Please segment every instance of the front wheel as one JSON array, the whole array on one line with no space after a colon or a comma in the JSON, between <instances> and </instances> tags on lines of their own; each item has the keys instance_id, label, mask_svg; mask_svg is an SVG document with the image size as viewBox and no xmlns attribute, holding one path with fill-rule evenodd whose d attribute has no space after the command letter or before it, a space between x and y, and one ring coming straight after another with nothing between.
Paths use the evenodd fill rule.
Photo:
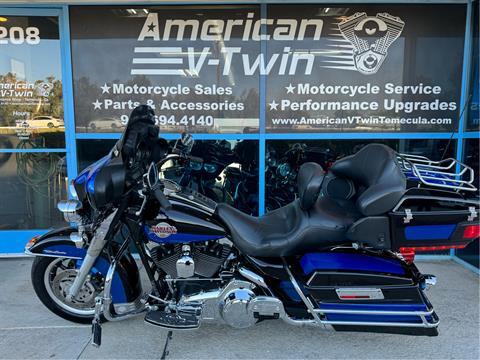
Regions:
<instances>
[{"instance_id":1,"label":"front wheel","mask_svg":"<svg viewBox=\"0 0 480 360\"><path fill-rule=\"evenodd\" d=\"M77 266L77 260L72 259L45 257L36 257L33 263L31 271L31 277L34 289L41 302L50 310L57 315L67 320L79 323L89 323L93 321L95 310L95 298L100 294L103 289L103 279L96 275L89 275L85 283L77 295L75 300L71 301L67 300L67 294L75 278L78 271Z\"/></svg>"}]
</instances>

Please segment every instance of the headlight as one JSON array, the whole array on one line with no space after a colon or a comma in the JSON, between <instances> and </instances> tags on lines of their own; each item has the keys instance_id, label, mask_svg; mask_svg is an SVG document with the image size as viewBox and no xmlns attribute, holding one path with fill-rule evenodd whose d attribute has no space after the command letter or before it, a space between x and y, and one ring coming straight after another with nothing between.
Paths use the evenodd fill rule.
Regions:
<instances>
[{"instance_id":1,"label":"headlight","mask_svg":"<svg viewBox=\"0 0 480 360\"><path fill-rule=\"evenodd\" d=\"M57 207L59 211L63 214L65 221L77 223L81 221L81 216L76 212L82 208L82 204L80 201L76 200L65 200L58 202Z\"/></svg>"},{"instance_id":2,"label":"headlight","mask_svg":"<svg viewBox=\"0 0 480 360\"><path fill-rule=\"evenodd\" d=\"M73 199L78 200L79 200L78 195L76 191L75 187L72 180L69 184L68 189L70 194Z\"/></svg>"}]
</instances>

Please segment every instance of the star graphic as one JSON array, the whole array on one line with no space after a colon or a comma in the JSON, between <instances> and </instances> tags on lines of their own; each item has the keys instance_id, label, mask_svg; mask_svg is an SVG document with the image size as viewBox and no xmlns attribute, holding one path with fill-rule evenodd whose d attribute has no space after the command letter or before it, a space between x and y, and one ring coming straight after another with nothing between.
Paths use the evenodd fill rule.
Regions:
<instances>
[{"instance_id":1,"label":"star graphic","mask_svg":"<svg viewBox=\"0 0 480 360\"><path fill-rule=\"evenodd\" d=\"M96 101L92 103L94 106L94 110L99 109L101 109L101 105L102 103L97 99Z\"/></svg>"},{"instance_id":2,"label":"star graphic","mask_svg":"<svg viewBox=\"0 0 480 360\"><path fill-rule=\"evenodd\" d=\"M290 86L285 87L286 91L287 89L287 94L292 93L293 95L295 88L295 86L292 86L291 82L289 85Z\"/></svg>"},{"instance_id":3,"label":"star graphic","mask_svg":"<svg viewBox=\"0 0 480 360\"><path fill-rule=\"evenodd\" d=\"M109 93L109 91L111 87L106 84L108 83L105 83L102 87L101 85L102 93L102 94L107 93Z\"/></svg>"},{"instance_id":4,"label":"star graphic","mask_svg":"<svg viewBox=\"0 0 480 360\"><path fill-rule=\"evenodd\" d=\"M152 22L149 26L148 24L148 29L149 33L151 31L153 32L156 26L156 24L155 26Z\"/></svg>"},{"instance_id":5,"label":"star graphic","mask_svg":"<svg viewBox=\"0 0 480 360\"><path fill-rule=\"evenodd\" d=\"M269 102L270 110L278 110L277 108L279 104L274 101L276 100L273 100L270 104Z\"/></svg>"}]
</instances>

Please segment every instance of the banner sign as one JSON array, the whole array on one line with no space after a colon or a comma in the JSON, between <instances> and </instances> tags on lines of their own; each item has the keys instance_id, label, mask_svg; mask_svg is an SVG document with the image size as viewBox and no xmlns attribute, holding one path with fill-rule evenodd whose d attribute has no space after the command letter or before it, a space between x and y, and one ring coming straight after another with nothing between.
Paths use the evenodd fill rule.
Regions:
<instances>
[{"instance_id":1,"label":"banner sign","mask_svg":"<svg viewBox=\"0 0 480 360\"><path fill-rule=\"evenodd\" d=\"M0 81L0 148L30 147L65 147L64 133L63 108L58 19L53 17L23 16L4 16L0 16Z\"/></svg>"},{"instance_id":2,"label":"banner sign","mask_svg":"<svg viewBox=\"0 0 480 360\"><path fill-rule=\"evenodd\" d=\"M307 20L310 28L310 35L287 41L271 40L268 47L269 56L280 53L288 54L302 64L283 75L267 77L267 130L273 132L377 131L428 132L452 131L457 125L462 105L460 101L465 23L465 6L425 5L399 6L391 5L320 8L313 6L269 6L268 16L278 20L288 14L292 24ZM312 23L311 17L319 19L320 23ZM269 35L276 31L269 27Z\"/></svg>"},{"instance_id":3,"label":"banner sign","mask_svg":"<svg viewBox=\"0 0 480 360\"><path fill-rule=\"evenodd\" d=\"M272 5L267 7L267 16L262 19L257 6L161 7L135 8L113 7L73 7L71 11L71 27L77 131L119 131L126 122L131 109L142 103L154 106L162 132L239 133L258 132L259 124L261 76L266 85L266 129L271 132L376 131L451 131L456 126L461 106L460 99L465 16L465 5L319 7L315 5Z\"/></svg>"},{"instance_id":4,"label":"banner sign","mask_svg":"<svg viewBox=\"0 0 480 360\"><path fill-rule=\"evenodd\" d=\"M132 109L139 104L148 104L154 108L162 132L233 133L247 133L258 132L259 122L259 73L253 69L258 65L253 64L247 77L244 72L243 57L255 59L260 52L260 42L246 40L245 20L252 24L259 20L259 7L179 7L134 8L73 7L71 13L71 26L77 131L120 131Z\"/></svg>"}]
</instances>

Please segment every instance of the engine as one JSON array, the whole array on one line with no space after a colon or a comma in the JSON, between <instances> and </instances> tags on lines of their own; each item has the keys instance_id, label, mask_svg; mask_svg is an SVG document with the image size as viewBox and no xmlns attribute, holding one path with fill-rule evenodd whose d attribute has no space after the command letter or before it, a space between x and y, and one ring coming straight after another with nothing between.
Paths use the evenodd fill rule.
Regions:
<instances>
[{"instance_id":1,"label":"engine","mask_svg":"<svg viewBox=\"0 0 480 360\"><path fill-rule=\"evenodd\" d=\"M157 267L172 278L186 278L194 276L207 277L214 277L226 260L231 251L231 246L213 241L205 243L192 243L188 245L181 244L158 246L150 250L151 256Z\"/></svg>"}]
</instances>

